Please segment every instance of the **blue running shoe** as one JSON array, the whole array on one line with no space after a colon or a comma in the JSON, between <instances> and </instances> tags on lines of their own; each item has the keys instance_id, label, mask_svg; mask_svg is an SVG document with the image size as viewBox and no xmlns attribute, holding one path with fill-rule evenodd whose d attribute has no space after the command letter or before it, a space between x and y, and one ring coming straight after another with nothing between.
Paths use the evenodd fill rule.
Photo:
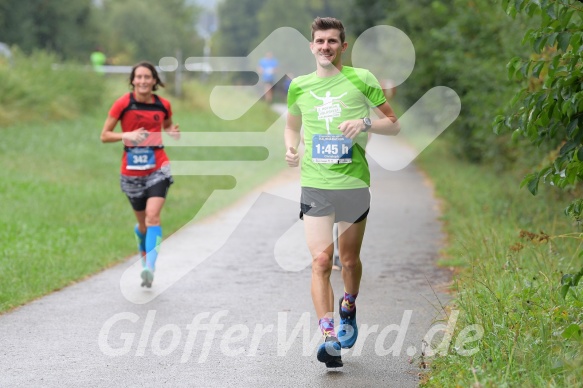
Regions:
<instances>
[{"instance_id":1,"label":"blue running shoe","mask_svg":"<svg viewBox=\"0 0 583 388\"><path fill-rule=\"evenodd\" d=\"M154 276L153 272L148 268L144 268L142 272L141 271L141 276L142 280L141 287L144 287L151 288Z\"/></svg>"},{"instance_id":2,"label":"blue running shoe","mask_svg":"<svg viewBox=\"0 0 583 388\"><path fill-rule=\"evenodd\" d=\"M317 356L318 361L325 363L327 368L335 368L342 367L343 363L341 359L341 348L340 343L336 337L326 337L325 342L318 347Z\"/></svg>"},{"instance_id":3,"label":"blue running shoe","mask_svg":"<svg viewBox=\"0 0 583 388\"><path fill-rule=\"evenodd\" d=\"M358 330L356 320L356 309L352 312L349 313L342 310L342 303L344 298L341 296L339 303L340 324L338 330L338 339L340 343L342 348L351 348L355 343L358 336Z\"/></svg>"}]
</instances>

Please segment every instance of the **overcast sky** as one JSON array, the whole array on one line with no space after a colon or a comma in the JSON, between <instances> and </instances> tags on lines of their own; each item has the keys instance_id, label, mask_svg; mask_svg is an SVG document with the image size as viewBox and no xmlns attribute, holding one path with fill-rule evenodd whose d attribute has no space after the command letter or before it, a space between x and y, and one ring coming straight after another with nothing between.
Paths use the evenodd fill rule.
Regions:
<instances>
[{"instance_id":1,"label":"overcast sky","mask_svg":"<svg viewBox=\"0 0 583 388\"><path fill-rule=\"evenodd\" d=\"M188 2L194 3L202 7L207 8L215 8L217 3L218 3L222 0L185 0ZM103 2L103 0L92 0L95 5L97 6L101 6Z\"/></svg>"},{"instance_id":2,"label":"overcast sky","mask_svg":"<svg viewBox=\"0 0 583 388\"><path fill-rule=\"evenodd\" d=\"M187 1L193 2L199 5L200 6L207 8L215 8L216 6L216 4L221 0L189 0Z\"/></svg>"}]
</instances>

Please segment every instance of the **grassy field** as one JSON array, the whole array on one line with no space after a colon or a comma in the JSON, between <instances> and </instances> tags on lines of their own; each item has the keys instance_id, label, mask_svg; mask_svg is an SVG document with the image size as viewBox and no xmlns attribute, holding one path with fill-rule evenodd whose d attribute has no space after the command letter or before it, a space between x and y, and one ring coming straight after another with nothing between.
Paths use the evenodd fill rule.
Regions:
<instances>
[{"instance_id":1,"label":"grassy field","mask_svg":"<svg viewBox=\"0 0 583 388\"><path fill-rule=\"evenodd\" d=\"M129 203L119 188L119 166L121 155L121 144L102 144L98 138L112 100L127 90L125 78L102 79L108 97L93 112L67 120L56 120L49 117L6 126L1 129L0 160L2 167L0 189L0 313L70 284L125 259L136 252L133 234L134 217ZM251 172L237 160L265 160L264 148L214 148L210 155L205 148L187 147L169 147L167 151L171 160L234 160L232 170L211 176L176 176L162 215L162 225L166 237L193 219L213 190L237 188L226 201L233 201L285 167L282 157L280 163L261 163ZM173 104L174 119L187 137L187 132L263 132L279 117L261 102L238 120L222 121L208 107L209 87L191 84L185 87L185 97L180 100L167 95ZM265 145L271 149L282 142L281 131L279 136L267 138ZM219 208L207 208L206 215Z\"/></svg>"},{"instance_id":2,"label":"grassy field","mask_svg":"<svg viewBox=\"0 0 583 388\"><path fill-rule=\"evenodd\" d=\"M535 198L525 189L519 189L520 175L503 172L495 172L488 168L465 164L449 156L446 145L438 141L422 154L420 164L434 182L437 193L443 202L443 223L449 237L447 246L442 253L441 265L454 267L456 274L452 290L454 299L448 309L460 311L454 337L464 328L474 324L480 325L484 331L477 354L463 356L455 343L450 346L448 354L431 359L430 368L423 385L433 387L563 387L580 386L583 367L583 341L581 333L583 322L583 305L581 287L572 287L565 299L561 295L561 279L565 274L578 272L583 265L581 253L582 234L562 212L569 200L548 186Z\"/></svg>"}]
</instances>

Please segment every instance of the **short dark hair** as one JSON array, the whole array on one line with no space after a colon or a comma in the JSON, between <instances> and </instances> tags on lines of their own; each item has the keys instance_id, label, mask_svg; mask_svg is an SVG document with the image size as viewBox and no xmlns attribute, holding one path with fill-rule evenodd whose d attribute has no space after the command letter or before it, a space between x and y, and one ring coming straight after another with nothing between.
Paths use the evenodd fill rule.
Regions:
<instances>
[{"instance_id":1,"label":"short dark hair","mask_svg":"<svg viewBox=\"0 0 583 388\"><path fill-rule=\"evenodd\" d=\"M311 32L312 42L314 39L314 35L316 31L321 31L333 29L336 29L340 31L340 35L341 43L345 43L345 32L344 27L341 21L335 18L331 17L326 17L322 18L320 17L316 17L313 22L311 26Z\"/></svg>"},{"instance_id":2,"label":"short dark hair","mask_svg":"<svg viewBox=\"0 0 583 388\"><path fill-rule=\"evenodd\" d=\"M150 70L154 79L156 80L156 83L151 90L155 91L158 89L158 85L164 87L165 85L160 78L156 69L154 65L147 61L143 61L136 64L132 67L131 73L129 79L129 84L133 91L134 88L133 81L135 77L135 73L136 69L140 67L144 67Z\"/></svg>"}]
</instances>

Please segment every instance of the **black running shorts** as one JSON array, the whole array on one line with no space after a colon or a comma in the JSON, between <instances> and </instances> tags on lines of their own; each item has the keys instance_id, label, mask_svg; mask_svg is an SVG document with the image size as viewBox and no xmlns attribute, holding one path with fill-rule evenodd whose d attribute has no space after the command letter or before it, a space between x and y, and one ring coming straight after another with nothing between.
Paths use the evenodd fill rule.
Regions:
<instances>
[{"instance_id":1,"label":"black running shorts","mask_svg":"<svg viewBox=\"0 0 583 388\"><path fill-rule=\"evenodd\" d=\"M371 196L369 188L334 190L319 189L307 187L302 187L300 209L300 218L303 219L303 215L318 217L335 214L335 222L343 221L353 223L357 223L366 219L369 212Z\"/></svg>"},{"instance_id":2,"label":"black running shorts","mask_svg":"<svg viewBox=\"0 0 583 388\"><path fill-rule=\"evenodd\" d=\"M120 179L120 185L122 190L126 195L135 211L142 211L146 209L146 203L149 197L159 197L166 198L169 188L173 181L168 164L150 174L143 177L128 176L122 175Z\"/></svg>"}]
</instances>

